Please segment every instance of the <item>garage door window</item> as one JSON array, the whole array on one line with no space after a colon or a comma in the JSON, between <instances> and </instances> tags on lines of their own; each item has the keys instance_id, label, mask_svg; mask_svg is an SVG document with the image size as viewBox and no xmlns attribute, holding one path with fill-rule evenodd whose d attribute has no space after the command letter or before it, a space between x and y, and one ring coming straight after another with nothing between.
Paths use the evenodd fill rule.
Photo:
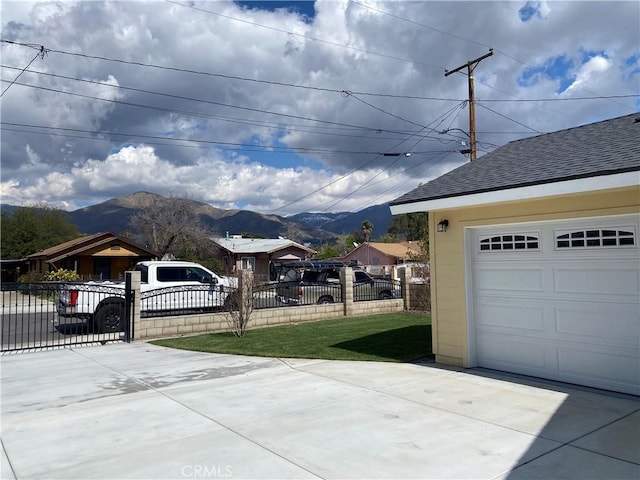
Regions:
<instances>
[{"instance_id":1,"label":"garage door window","mask_svg":"<svg viewBox=\"0 0 640 480\"><path fill-rule=\"evenodd\" d=\"M480 237L480 251L502 251L525 250L539 250L539 234L505 234L504 235L484 236Z\"/></svg>"},{"instance_id":2,"label":"garage door window","mask_svg":"<svg viewBox=\"0 0 640 480\"><path fill-rule=\"evenodd\" d=\"M566 231L556 232L556 245L558 249L575 248L621 247L636 245L634 229L616 229L608 228L606 229L595 229Z\"/></svg>"}]
</instances>

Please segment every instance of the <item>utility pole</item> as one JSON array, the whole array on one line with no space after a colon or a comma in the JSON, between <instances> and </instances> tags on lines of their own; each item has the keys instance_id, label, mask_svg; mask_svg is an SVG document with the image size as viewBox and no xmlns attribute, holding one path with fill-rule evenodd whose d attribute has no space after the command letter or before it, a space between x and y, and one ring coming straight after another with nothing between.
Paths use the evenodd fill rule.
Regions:
<instances>
[{"instance_id":1,"label":"utility pole","mask_svg":"<svg viewBox=\"0 0 640 480\"><path fill-rule=\"evenodd\" d=\"M474 81L473 73L478 63L483 60L493 55L493 49L491 48L488 53L476 59L470 61L465 64L458 67L453 70L445 70L445 77L464 69L466 66L468 73L469 108L469 113L470 159L471 161L476 160L476 143L475 120L475 114Z\"/></svg>"}]
</instances>

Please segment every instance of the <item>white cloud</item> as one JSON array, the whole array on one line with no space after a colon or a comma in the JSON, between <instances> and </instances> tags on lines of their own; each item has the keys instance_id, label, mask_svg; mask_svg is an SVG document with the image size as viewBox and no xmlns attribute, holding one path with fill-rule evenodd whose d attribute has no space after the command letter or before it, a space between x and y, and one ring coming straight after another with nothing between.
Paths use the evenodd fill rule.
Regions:
<instances>
[{"instance_id":1,"label":"white cloud","mask_svg":"<svg viewBox=\"0 0 640 480\"><path fill-rule=\"evenodd\" d=\"M523 23L519 13L525 2L448 2L364 1L370 8L342 0L317 1L315 18L306 24L295 12L242 9L232 2L194 2L198 10L166 2L127 2L111 1L2 3L3 38L61 51L122 60L133 64L51 52L30 66L41 74L25 72L2 98L2 202L22 204L40 200L62 202L71 207L144 190L165 194L187 194L222 208L243 207L267 212L290 213L307 210L350 210L388 201L462 162L454 135L439 135L432 130L468 129L467 109L457 109L458 101L422 100L413 97L466 99L468 83L462 74L444 78L443 72L495 48L494 56L482 62L476 69L476 94L491 110L477 108L478 139L485 150L527 134L487 133L552 131L635 111L637 98L551 103L490 103L492 99L554 98L559 81L547 78L524 85L517 84L523 70L543 66L548 59L565 56L575 60L575 82L562 94L566 97L637 94L637 76L630 76L627 59L638 53L640 41L637 25L640 5L635 2L565 2L532 2L535 19ZM3 63L14 68L3 71L3 79L15 77L32 59L36 50L2 43ZM422 152L394 163L395 157L378 157L375 152L404 151ZM343 96L339 91L397 94L406 98L362 95ZM176 142L164 137L197 140L201 143ZM143 67L138 64L162 65L176 70ZM597 52L585 63L580 59L585 52ZM219 142L253 145L240 149ZM178 70L215 73L223 76L187 73ZM231 77L260 80L268 83L238 80ZM300 150L280 153L283 146ZM418 124L428 127L415 136ZM295 88L290 85L305 85L318 88Z\"/></svg>"},{"instance_id":2,"label":"white cloud","mask_svg":"<svg viewBox=\"0 0 640 480\"><path fill-rule=\"evenodd\" d=\"M567 92L587 86L596 86L602 84L602 80L606 78L605 76L611 67L611 61L601 55L593 57L581 66L576 76L576 80L567 88Z\"/></svg>"}]
</instances>

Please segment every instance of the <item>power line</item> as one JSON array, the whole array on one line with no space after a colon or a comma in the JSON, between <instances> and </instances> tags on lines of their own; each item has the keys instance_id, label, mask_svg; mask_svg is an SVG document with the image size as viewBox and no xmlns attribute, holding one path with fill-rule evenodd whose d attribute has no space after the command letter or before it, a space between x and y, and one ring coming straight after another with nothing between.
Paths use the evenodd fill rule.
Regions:
<instances>
[{"instance_id":1,"label":"power line","mask_svg":"<svg viewBox=\"0 0 640 480\"><path fill-rule=\"evenodd\" d=\"M437 97L410 95L404 95L347 90L343 88L327 88L305 85L243 77L188 69L126 60L55 49L48 49L41 45L32 44L0 39L1 43L38 49L44 49L44 53L57 53L63 55L85 58L148 68L213 77L285 87L341 94L346 91L354 95L392 98L399 99L451 102L460 102L465 100L459 98ZM483 99L483 103L492 102L552 102L631 98L640 96L640 94L616 94L612 95L602 95L590 97L570 97L523 99L518 98L506 99ZM27 70L28 72L46 75L54 75L46 73ZM489 85L484 86L497 90ZM508 92L502 92L508 95L513 95ZM5 68L18 68L6 66Z\"/></svg>"},{"instance_id":2,"label":"power line","mask_svg":"<svg viewBox=\"0 0 640 480\"><path fill-rule=\"evenodd\" d=\"M394 186L388 189L374 197L369 199L367 204L361 205L354 210L358 211L364 209L374 203L379 199L390 195L394 192L400 192L400 188L411 182L416 180L417 177L424 178L437 164L437 162L446 156L455 152L444 151L434 157L414 165L405 169L397 175L404 174L408 177L399 182ZM380 183L388 181L388 179L382 179L377 182L370 184L369 187L372 187ZM409 174L409 172L421 167L426 167L414 174Z\"/></svg>"},{"instance_id":3,"label":"power line","mask_svg":"<svg viewBox=\"0 0 640 480\"><path fill-rule=\"evenodd\" d=\"M349 0L349 3L351 3L387 16L401 20L405 22L419 26L436 32L445 35L470 43L487 48L492 48L491 46L472 40L438 29L434 27L430 26L384 11L371 6L363 4L354 0Z\"/></svg>"},{"instance_id":4,"label":"power line","mask_svg":"<svg viewBox=\"0 0 640 480\"><path fill-rule=\"evenodd\" d=\"M43 75L47 75L64 78L87 83L95 84L107 87L133 91L179 99L192 101L261 113L270 115L287 117L320 123L351 128L362 131L376 132L376 134L384 132L403 135L410 134L415 136L416 132L408 132L347 124L287 114L240 106L176 95L150 91L131 87L125 87L108 83L63 76L54 74L42 73ZM172 109L167 108L93 96L41 86L18 83L18 85L68 95L130 106L135 107L144 108L212 119L220 119L227 121L224 117L216 115ZM427 136L423 138L429 138L444 143L443 139L435 137L429 137ZM239 123L249 123L246 120ZM374 138L378 139L378 137L365 137L368 138ZM39 74L42 72L32 72Z\"/></svg>"},{"instance_id":5,"label":"power line","mask_svg":"<svg viewBox=\"0 0 640 480\"><path fill-rule=\"evenodd\" d=\"M354 0L349 0L349 2L393 18L428 29L432 30L441 34L445 35L473 44L494 50L499 53L521 64L530 68L537 68L532 65L504 51L489 45L454 34L402 17L375 8L358 2ZM620 97L612 96L601 96L597 93L579 84L578 88L595 95L600 98L609 99L621 106L626 106L614 101ZM481 81L479 83L487 87L497 91L501 91ZM502 93L510 93L502 91Z\"/></svg>"},{"instance_id":6,"label":"power line","mask_svg":"<svg viewBox=\"0 0 640 480\"><path fill-rule=\"evenodd\" d=\"M345 91L344 88L327 88L305 85L237 76L175 67L113 58L97 55L53 49L46 49L46 52L57 53L63 55L71 56L117 63L134 66L158 69L169 71L241 81L258 83L263 84L332 93L341 93ZM352 93L360 95L366 95L413 100L421 100L444 101L458 102L462 99L389 94L354 91ZM32 48L38 47L38 49L43 46L1 39L0 42L10 44Z\"/></svg>"},{"instance_id":7,"label":"power line","mask_svg":"<svg viewBox=\"0 0 640 480\"><path fill-rule=\"evenodd\" d=\"M20 72L13 81L11 81L7 88L0 93L0 97L2 97L9 89L20 77L37 58L40 57L43 59L46 52L45 53L44 47L41 47L40 52L36 54L33 58Z\"/></svg>"},{"instance_id":8,"label":"power line","mask_svg":"<svg viewBox=\"0 0 640 480\"><path fill-rule=\"evenodd\" d=\"M261 24L247 20L200 8L190 5L183 4L179 2L171 0L164 0L167 2L187 8L205 13L214 15L232 20L282 33L293 36L304 38L304 39L339 47L389 59L436 68L442 68L441 66L417 61L409 59L379 53L370 51L349 45L330 41L313 37L303 34Z\"/></svg>"},{"instance_id":9,"label":"power line","mask_svg":"<svg viewBox=\"0 0 640 480\"><path fill-rule=\"evenodd\" d=\"M40 75L91 84L123 90L160 96L174 99L191 101L195 102L232 108L243 108L239 106L197 98L154 91L120 85L116 85L109 83L50 73L31 70L26 70L27 72ZM231 122L260 126L276 126L281 129L283 125L270 122L251 122L247 120L233 119L226 117L216 115L212 115L213 118ZM364 101L355 97L358 100L382 112L421 127L421 125L394 115ZM352 127L358 130L374 130L378 132L381 130L367 127ZM282 115L277 112L271 112L263 110L259 110L260 113L268 113L274 115ZM407 133L396 130L385 130L390 133L403 134ZM17 69L17 68L5 65L0 65L0 67L8 69ZM340 123L341 131L344 131L344 126ZM350 96L349 92L343 92L346 96ZM351 135L338 134L341 136L349 136ZM306 120L316 120L303 117ZM434 140L442 141L439 139L434 137ZM369 138L381 138L379 137L366 137ZM21 84L23 86L29 86L31 85ZM34 85L33 88L38 88Z\"/></svg>"},{"instance_id":10,"label":"power line","mask_svg":"<svg viewBox=\"0 0 640 480\"><path fill-rule=\"evenodd\" d=\"M385 171L387 171L395 164L401 159L397 158L396 160L389 165L379 171L376 175L354 190L343 196L325 208L323 211L327 211L342 201L351 196L355 193L362 190L370 184L374 179L380 175ZM456 109L457 107L444 113L441 117L434 120L430 123L432 124L438 121L440 123ZM414 147L418 145L422 140L418 139L407 151L412 151ZM404 141L392 147L395 149L399 148ZM432 127L427 126L423 126L422 130L429 129ZM418 135L413 135L406 139L407 141L413 137Z\"/></svg>"},{"instance_id":11,"label":"power line","mask_svg":"<svg viewBox=\"0 0 640 480\"><path fill-rule=\"evenodd\" d=\"M116 137L131 137L143 139L158 140L168 140L174 142L183 142L210 145L218 145L236 147L243 147L242 151L255 151L274 150L274 153L279 153L290 150L295 152L343 154L380 155L382 152L368 151L350 151L300 147L266 146L261 149L255 145L249 144L199 139L169 137L132 133L124 133L99 130L99 131L74 128L70 128L47 126L0 121L0 125L4 126L45 129L66 132L73 132L82 133L90 135L100 135ZM2 129L27 133L62 136L68 136L76 138L95 139L95 137L57 134L49 132L41 132L29 130L10 129L4 128ZM414 152L417 153L434 153L432 152Z\"/></svg>"},{"instance_id":12,"label":"power line","mask_svg":"<svg viewBox=\"0 0 640 480\"><path fill-rule=\"evenodd\" d=\"M422 125L394 114L374 105L359 98L351 92L345 91L344 94L349 97L353 98L358 101L380 112L392 117L419 127L422 129L427 128Z\"/></svg>"},{"instance_id":13,"label":"power line","mask_svg":"<svg viewBox=\"0 0 640 480\"><path fill-rule=\"evenodd\" d=\"M513 119L490 108L478 102L478 106L490 111L495 114L500 116L508 120L526 128L534 132L539 134L543 134L543 132L541 132L523 123Z\"/></svg>"},{"instance_id":14,"label":"power line","mask_svg":"<svg viewBox=\"0 0 640 480\"><path fill-rule=\"evenodd\" d=\"M155 106L98 97L60 90L47 87L32 85L16 82L16 84L21 86L73 96L87 99L96 100L139 108L143 108L173 113L178 113L184 115L201 117L206 118L216 118L209 114L197 112L192 112ZM396 131L379 128L368 127L342 123L289 114L274 112L253 108L214 102L209 102L221 106L271 115L297 119L337 126L349 127L368 131L398 133Z\"/></svg>"}]
</instances>

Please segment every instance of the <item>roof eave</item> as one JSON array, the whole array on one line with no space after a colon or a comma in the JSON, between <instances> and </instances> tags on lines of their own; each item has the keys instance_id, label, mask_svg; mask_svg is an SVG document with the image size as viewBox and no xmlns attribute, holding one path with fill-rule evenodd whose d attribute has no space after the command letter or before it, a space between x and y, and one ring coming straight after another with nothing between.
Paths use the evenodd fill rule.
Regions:
<instances>
[{"instance_id":1,"label":"roof eave","mask_svg":"<svg viewBox=\"0 0 640 480\"><path fill-rule=\"evenodd\" d=\"M593 192L617 188L640 186L640 174L637 170L607 175L601 175L547 183L474 193L469 194L390 205L392 215L449 209L471 207L513 201L530 200L561 195Z\"/></svg>"}]
</instances>

